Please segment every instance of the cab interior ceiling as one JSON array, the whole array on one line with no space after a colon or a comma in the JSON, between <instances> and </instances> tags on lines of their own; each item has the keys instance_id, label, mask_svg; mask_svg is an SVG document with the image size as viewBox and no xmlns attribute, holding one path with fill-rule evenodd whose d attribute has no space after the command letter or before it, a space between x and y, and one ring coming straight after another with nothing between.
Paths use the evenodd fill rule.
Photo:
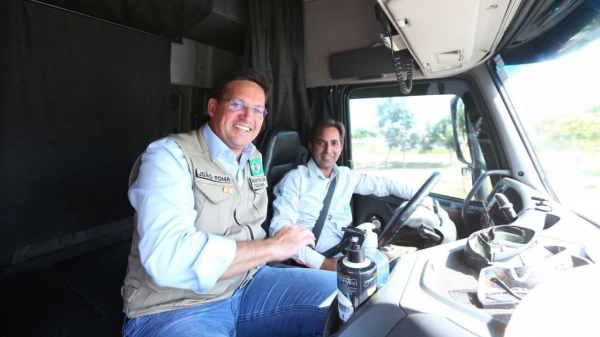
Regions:
<instances>
[{"instance_id":1,"label":"cab interior ceiling","mask_svg":"<svg viewBox=\"0 0 600 337\"><path fill-rule=\"evenodd\" d=\"M393 29L393 43L401 52L402 61L412 58L416 61L414 79L436 78L456 75L484 62L502 47L508 50L506 63L538 60L523 60L524 57L548 57L557 51L564 42L560 38L570 38L569 30L543 44L526 43L547 32L585 1L581 0L554 0L550 1L516 0L500 2L493 0L478 1L464 0L445 2L430 0L303 0L305 21L305 53L306 87L372 82L387 82L395 79L390 52L380 37L383 27L375 18L375 5L381 6ZM248 2L244 0L147 1L139 0L99 2L84 0L26 0L41 2L180 42L185 38L239 55L243 55L247 29ZM579 23L586 22L583 17L594 13L579 10ZM598 0L587 1L588 6L597 6ZM527 52L531 48L541 51L537 54ZM372 20L364 20L365 13L372 16ZM574 23L573 31L581 28Z\"/></svg>"},{"instance_id":2,"label":"cab interior ceiling","mask_svg":"<svg viewBox=\"0 0 600 337\"><path fill-rule=\"evenodd\" d=\"M180 43L182 38L186 38L209 45L241 55L244 51L244 46L248 8L248 1L244 0L150 0L105 1L75 0L26 0L33 2L40 2L113 23L165 38Z\"/></svg>"},{"instance_id":3,"label":"cab interior ceiling","mask_svg":"<svg viewBox=\"0 0 600 337\"><path fill-rule=\"evenodd\" d=\"M599 1L569 0L538 1L530 0L520 0L503 2L462 0L453 2L396 0L377 0L376 3L382 7L392 27L394 44L405 54L401 54L402 62L411 57L417 61L414 79L438 78L456 75L482 63L500 51L506 56L505 63L534 62L554 57L572 35L596 16ZM376 20L360 20L357 13L374 13L372 0L341 8L333 21L335 30L339 26L346 30L346 34L325 34L332 21L327 16L341 0L305 2L305 15L311 18L306 25L306 49L312 52L306 55L307 85L312 86L374 82L387 82L395 80L390 52L379 37L383 30L382 25ZM552 29L568 16L569 29Z\"/></svg>"},{"instance_id":4,"label":"cab interior ceiling","mask_svg":"<svg viewBox=\"0 0 600 337\"><path fill-rule=\"evenodd\" d=\"M394 29L393 42L402 51L403 61L410 57L416 59L414 79L432 78L448 76L465 71L490 57L522 0L500 2L488 0L478 2L474 5L472 0L445 2L430 0L411 1L403 0L332 0L310 1L304 0L305 51L306 83L307 87L379 81L389 81L395 79L390 50L384 46L379 34L383 32L382 24L375 18L375 5L381 5ZM35 0L177 41L185 38L241 55L244 51L248 10L248 2L244 0L148 1L131 0L123 2L112 1L99 3L85 0ZM370 16L371 20L365 20L365 15ZM339 72L340 66L345 71Z\"/></svg>"}]
</instances>

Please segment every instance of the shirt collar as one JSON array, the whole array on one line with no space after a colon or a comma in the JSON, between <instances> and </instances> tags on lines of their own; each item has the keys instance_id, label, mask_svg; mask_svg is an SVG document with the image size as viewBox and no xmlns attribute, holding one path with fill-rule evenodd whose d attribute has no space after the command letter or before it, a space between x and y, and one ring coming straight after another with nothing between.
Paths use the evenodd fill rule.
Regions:
<instances>
[{"instance_id":1,"label":"shirt collar","mask_svg":"<svg viewBox=\"0 0 600 337\"><path fill-rule=\"evenodd\" d=\"M205 140L211 154L211 158L213 162L217 160L221 155L225 155L225 156L229 153L233 154L233 158L235 158L235 154L213 131L210 127L209 123L206 123L203 129L203 136ZM244 163L249 157L256 149L255 145L251 143L242 150L242 153L240 159L240 163Z\"/></svg>"},{"instance_id":2,"label":"shirt collar","mask_svg":"<svg viewBox=\"0 0 600 337\"><path fill-rule=\"evenodd\" d=\"M313 158L312 158L308 161L307 166L310 177L319 177L323 179L327 179L322 172L315 162ZM337 175L339 171L337 164L334 164L332 174L330 178L331 178Z\"/></svg>"}]
</instances>

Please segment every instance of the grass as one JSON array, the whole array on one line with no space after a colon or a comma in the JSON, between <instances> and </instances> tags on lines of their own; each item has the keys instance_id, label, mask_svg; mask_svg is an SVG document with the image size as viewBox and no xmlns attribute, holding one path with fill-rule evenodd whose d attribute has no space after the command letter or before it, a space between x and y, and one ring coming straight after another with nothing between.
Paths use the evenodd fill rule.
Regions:
<instances>
[{"instance_id":1,"label":"grass","mask_svg":"<svg viewBox=\"0 0 600 337\"><path fill-rule=\"evenodd\" d=\"M395 150L391 151L388 156L388 148L382 145L382 139L365 139L353 144L353 165L357 171L394 178L408 177L412 181L424 182L434 170L440 172L442 176L434 191L436 193L465 199L466 193L463 188L461 169L466 165L459 162L454 155L449 156L447 149L439 148L427 153L422 154L415 150L407 151L405 155L401 151ZM600 156L588 156L582 159L570 153L540 153L538 155L554 190L563 204L568 207L595 220L600 221L594 211L600 195ZM387 164L385 160L387 155L388 159ZM403 162L406 158L406 166Z\"/></svg>"}]
</instances>

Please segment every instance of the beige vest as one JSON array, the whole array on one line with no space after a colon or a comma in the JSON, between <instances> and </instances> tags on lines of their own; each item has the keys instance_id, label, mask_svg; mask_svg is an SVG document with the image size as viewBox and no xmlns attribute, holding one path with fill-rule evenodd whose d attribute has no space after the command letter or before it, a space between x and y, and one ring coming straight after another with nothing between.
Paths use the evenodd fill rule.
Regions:
<instances>
[{"instance_id":1,"label":"beige vest","mask_svg":"<svg viewBox=\"0 0 600 337\"><path fill-rule=\"evenodd\" d=\"M241 187L236 183L234 178L217 161L213 163L209 150L203 137L202 128L198 131L168 136L172 140L176 141L183 151L192 175L195 204L194 208L197 212L195 226L198 231L221 235L238 241L261 240L267 236L261 226L266 217L267 207L266 179L264 175L252 176L248 161L245 165L245 180ZM213 288L201 293L188 290L158 286L141 264L139 250L139 235L137 229L137 212L134 218L134 230L125 281L121 291L127 316L130 318L204 304L226 298L231 296L235 290L246 285L258 268L253 269L246 272L217 282ZM130 179L130 186L138 176L141 159L140 155L133 168ZM256 150L249 159L261 159L260 153Z\"/></svg>"}]
</instances>

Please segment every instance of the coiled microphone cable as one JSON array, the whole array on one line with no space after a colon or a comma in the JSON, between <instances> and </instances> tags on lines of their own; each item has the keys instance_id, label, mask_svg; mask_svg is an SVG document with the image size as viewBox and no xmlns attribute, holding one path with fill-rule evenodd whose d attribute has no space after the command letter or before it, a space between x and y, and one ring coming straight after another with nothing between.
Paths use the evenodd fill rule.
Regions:
<instances>
[{"instance_id":1,"label":"coiled microphone cable","mask_svg":"<svg viewBox=\"0 0 600 337\"><path fill-rule=\"evenodd\" d=\"M406 95L410 94L412 87L412 81L414 68L413 59L410 58L406 60L406 81L404 78L402 71L402 62L401 57L398 52L394 51L391 32L388 31L387 33L390 43L390 48L392 55L393 66L395 71L395 73L399 86L401 92Z\"/></svg>"}]
</instances>

